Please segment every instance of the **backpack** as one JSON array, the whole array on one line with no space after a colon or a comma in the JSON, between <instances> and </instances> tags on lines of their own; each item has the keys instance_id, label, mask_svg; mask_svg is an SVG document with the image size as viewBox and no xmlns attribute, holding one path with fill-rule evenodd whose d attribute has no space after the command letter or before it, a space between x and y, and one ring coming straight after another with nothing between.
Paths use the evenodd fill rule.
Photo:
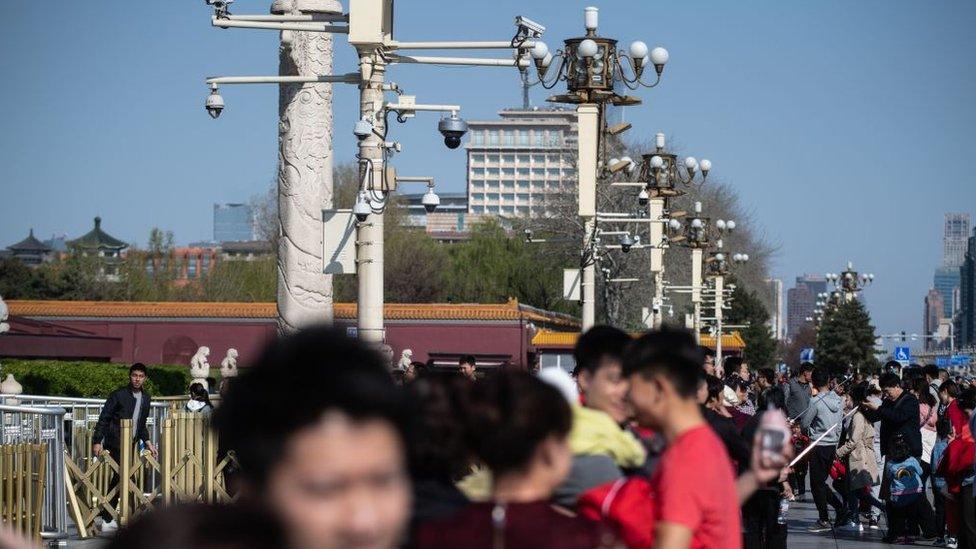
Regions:
<instances>
[{"instance_id":1,"label":"backpack","mask_svg":"<svg viewBox=\"0 0 976 549\"><path fill-rule=\"evenodd\" d=\"M890 483L890 496L891 504L896 507L903 507L911 504L918 500L922 495L924 490L919 473L918 461L914 458L910 458L902 462L890 464L889 470L891 474Z\"/></svg>"},{"instance_id":2,"label":"backpack","mask_svg":"<svg viewBox=\"0 0 976 549\"><path fill-rule=\"evenodd\" d=\"M653 542L654 508L651 485L647 477L636 476L626 477L592 488L580 496L577 503L578 514L588 519L610 525L629 549L652 547Z\"/></svg>"}]
</instances>

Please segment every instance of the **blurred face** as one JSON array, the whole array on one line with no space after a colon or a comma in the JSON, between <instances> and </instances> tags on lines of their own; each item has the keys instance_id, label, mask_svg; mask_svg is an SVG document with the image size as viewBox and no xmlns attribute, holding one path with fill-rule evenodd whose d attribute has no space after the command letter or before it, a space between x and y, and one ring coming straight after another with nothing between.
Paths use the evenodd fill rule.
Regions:
<instances>
[{"instance_id":1,"label":"blurred face","mask_svg":"<svg viewBox=\"0 0 976 549\"><path fill-rule=\"evenodd\" d=\"M885 388L881 388L882 394L889 400L895 400L902 394L903 390L901 387L896 385L896 386Z\"/></svg>"},{"instance_id":2,"label":"blurred face","mask_svg":"<svg viewBox=\"0 0 976 549\"><path fill-rule=\"evenodd\" d=\"M619 360L608 358L603 358L595 372L582 371L579 376L578 382L585 397L586 406L607 413L618 423L623 423L630 417L631 411L626 397L629 386L628 380L623 377L621 364Z\"/></svg>"},{"instance_id":3,"label":"blurred face","mask_svg":"<svg viewBox=\"0 0 976 549\"><path fill-rule=\"evenodd\" d=\"M473 379L475 376L475 365L467 363L462 363L460 366L460 372L465 376Z\"/></svg>"},{"instance_id":4,"label":"blurred face","mask_svg":"<svg viewBox=\"0 0 976 549\"><path fill-rule=\"evenodd\" d=\"M130 380L130 386L134 389L141 390L144 383L146 379L146 375L144 372L137 370L130 372L129 376Z\"/></svg>"},{"instance_id":5,"label":"blurred face","mask_svg":"<svg viewBox=\"0 0 976 549\"><path fill-rule=\"evenodd\" d=\"M750 380L750 372L747 363L742 363L739 368L738 374L741 379L747 382L751 381Z\"/></svg>"},{"instance_id":6,"label":"blurred face","mask_svg":"<svg viewBox=\"0 0 976 549\"><path fill-rule=\"evenodd\" d=\"M389 548L398 546L408 519L411 502L410 486L405 470L402 441L393 427L381 420L352 421L341 412L329 412L321 421L294 434L282 450L286 455L271 473L265 497L270 507L279 513L296 547L323 549L340 548Z\"/></svg>"},{"instance_id":7,"label":"blurred face","mask_svg":"<svg viewBox=\"0 0 976 549\"><path fill-rule=\"evenodd\" d=\"M801 373L800 378L801 382L809 384L812 380L812 371L809 371Z\"/></svg>"},{"instance_id":8,"label":"blurred face","mask_svg":"<svg viewBox=\"0 0 976 549\"><path fill-rule=\"evenodd\" d=\"M649 380L637 372L629 377L630 387L628 395L637 422L642 426L657 430L661 429L666 418L667 402L664 392L664 385L668 382L659 376L652 376Z\"/></svg>"},{"instance_id":9,"label":"blurred face","mask_svg":"<svg viewBox=\"0 0 976 549\"><path fill-rule=\"evenodd\" d=\"M408 381L413 381L416 377L416 370L415 365L409 364L404 372L404 380L410 382Z\"/></svg>"},{"instance_id":10,"label":"blurred face","mask_svg":"<svg viewBox=\"0 0 976 549\"><path fill-rule=\"evenodd\" d=\"M704 367L706 374L711 375L715 375L715 369L714 358L710 355L706 355L704 362Z\"/></svg>"}]
</instances>

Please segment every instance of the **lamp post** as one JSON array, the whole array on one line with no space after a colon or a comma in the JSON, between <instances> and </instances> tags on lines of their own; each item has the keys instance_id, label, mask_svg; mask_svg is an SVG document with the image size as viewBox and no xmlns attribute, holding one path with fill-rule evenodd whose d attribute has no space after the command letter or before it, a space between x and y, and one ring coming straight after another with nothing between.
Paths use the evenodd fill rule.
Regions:
<instances>
[{"instance_id":1,"label":"lamp post","mask_svg":"<svg viewBox=\"0 0 976 549\"><path fill-rule=\"evenodd\" d=\"M716 365L721 367L722 363L723 344L722 339L723 324L725 300L724 295L724 279L729 273L729 259L724 250L723 241L720 237L716 242L716 250L710 253L710 257L707 261L707 276L714 280L714 300L716 336ZM715 222L717 231L721 234L734 230L735 226L734 221L725 221L720 219ZM733 253L730 259L732 264L743 264L749 260L748 254L742 253Z\"/></svg>"},{"instance_id":2,"label":"lamp post","mask_svg":"<svg viewBox=\"0 0 976 549\"><path fill-rule=\"evenodd\" d=\"M272 15L231 15L227 8L234 0L206 0L214 9L212 26L280 30L283 44L296 48L295 36L318 33L345 34L358 55L358 72L341 75L324 74L332 71L331 51L303 41L297 45L309 65L300 71L286 71L284 59L280 76L208 78L211 93L205 102L208 113L216 119L226 107L217 87L222 84L250 84L265 83L306 86L339 82L360 86L360 116L353 131L359 142L358 160L360 180L359 192L352 213L356 219L356 270L358 277L358 338L379 345L385 338L383 311L384 215L390 193L396 191L396 173L387 166L390 157L401 149L401 144L387 141L388 115L394 112L401 123L421 111L440 111L450 113L437 124L447 148L457 149L468 126L458 115L459 105L420 105L395 84L385 82L386 71L390 64L429 64L475 66L529 67L529 54L546 28L523 17L516 17L516 34L509 40L487 41L440 41L406 42L393 39L393 0L350 0L349 15L342 15L339 3L329 0L277 0ZM285 177L315 158L318 153L295 143L296 135L309 140L331 140L331 92L327 108L295 120L282 116L282 151L287 145L296 151L292 158L282 154L279 187L300 198L307 192L306 185L320 185L319 179L331 177L331 167L303 186L296 187ZM302 280L296 280L292 273L300 269L317 274L320 280L326 280L324 257L311 256L300 260L282 262L280 246L278 305L281 331L299 327L310 319L307 314L300 323L288 321L285 303L290 296L328 295L327 308L310 317L312 321L331 321L331 279L324 283L326 287L310 292ZM329 202L297 203L307 219L296 228L297 235L285 234L283 240L296 242L299 235L308 237L301 249L322 250L322 209L331 208L331 181L327 181ZM443 50L466 49L499 49L516 51L514 58L479 58L423 56L403 54L404 50ZM386 102L387 93L397 93L396 102ZM330 10L320 9L326 3Z\"/></svg>"},{"instance_id":3,"label":"lamp post","mask_svg":"<svg viewBox=\"0 0 976 549\"><path fill-rule=\"evenodd\" d=\"M874 275L870 273L859 273L854 270L852 262L848 262L846 270L839 274L835 273L826 273L825 278L830 282L832 282L837 290L842 293L844 301L847 302L854 300L858 294L867 286L873 283Z\"/></svg>"},{"instance_id":4,"label":"lamp post","mask_svg":"<svg viewBox=\"0 0 976 549\"><path fill-rule=\"evenodd\" d=\"M640 204L646 200L650 221L650 270L653 277L654 293L652 300L652 325L659 328L663 319L664 278L664 251L667 246L665 234L668 227L674 232L680 228L677 212L668 212L668 199L686 194L682 186L688 186L696 181L696 175L700 173L700 182L704 183L713 164L705 158L699 161L689 156L682 161L674 154L666 150L666 141L664 133L656 133L655 138L655 150L643 155L638 179L646 184L637 198ZM733 222L730 229L735 227Z\"/></svg>"},{"instance_id":5,"label":"lamp post","mask_svg":"<svg viewBox=\"0 0 976 549\"><path fill-rule=\"evenodd\" d=\"M578 175L578 213L583 221L584 233L580 260L582 274L581 278L582 328L584 332L595 324L596 202L597 179L600 170L620 169L624 166L609 166L606 160L606 148L603 136L609 130L606 126L605 111L607 105L626 106L640 104L640 98L619 95L616 91L618 83L630 89L656 86L670 56L666 49L658 47L650 51L644 42L638 41L631 43L628 52L617 51L617 40L597 35L599 9L587 6L584 10L585 36L566 39L562 50L553 55L545 43L537 40L530 53L537 70L537 83L550 90L560 81L566 81L567 93L551 96L548 101L577 105L578 149L577 161ZM654 66L655 82L644 82L645 68Z\"/></svg>"}]
</instances>

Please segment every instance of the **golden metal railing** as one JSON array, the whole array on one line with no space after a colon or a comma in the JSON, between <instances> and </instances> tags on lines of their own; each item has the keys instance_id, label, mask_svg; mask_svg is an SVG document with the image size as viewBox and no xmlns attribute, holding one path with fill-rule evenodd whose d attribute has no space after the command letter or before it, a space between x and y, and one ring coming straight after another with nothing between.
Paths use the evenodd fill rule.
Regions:
<instances>
[{"instance_id":1,"label":"golden metal railing","mask_svg":"<svg viewBox=\"0 0 976 549\"><path fill-rule=\"evenodd\" d=\"M4 526L22 534L40 538L45 491L48 444L9 444L0 446L0 521Z\"/></svg>"},{"instance_id":2,"label":"golden metal railing","mask_svg":"<svg viewBox=\"0 0 976 549\"><path fill-rule=\"evenodd\" d=\"M126 445L121 448L119 456L112 456L106 451L81 466L66 456L66 481L68 488L68 507L81 537L91 536L96 516L104 511L124 525L135 516L158 505L176 502L227 502L233 499L226 486L225 470L237 461L232 452L225 456L218 456L217 434L210 428L208 417L194 413L171 411L170 415L162 421L158 461L146 449L138 452L134 446ZM133 440L132 420L121 420L120 440ZM160 483L150 482L154 473L160 477ZM119 482L111 482L117 473ZM112 501L118 495L117 507Z\"/></svg>"}]
</instances>

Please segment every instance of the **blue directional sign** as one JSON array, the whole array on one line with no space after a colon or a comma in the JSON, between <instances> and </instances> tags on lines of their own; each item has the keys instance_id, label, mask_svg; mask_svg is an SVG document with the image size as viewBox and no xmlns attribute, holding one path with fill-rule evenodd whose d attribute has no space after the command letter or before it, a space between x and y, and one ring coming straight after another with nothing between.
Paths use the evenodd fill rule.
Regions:
<instances>
[{"instance_id":1,"label":"blue directional sign","mask_svg":"<svg viewBox=\"0 0 976 549\"><path fill-rule=\"evenodd\" d=\"M893 355L895 360L907 364L911 362L911 353L909 347L895 347Z\"/></svg>"},{"instance_id":2,"label":"blue directional sign","mask_svg":"<svg viewBox=\"0 0 976 549\"><path fill-rule=\"evenodd\" d=\"M944 356L936 357L936 365L940 367L958 367L970 365L972 358L968 355L954 355L952 356Z\"/></svg>"},{"instance_id":3,"label":"blue directional sign","mask_svg":"<svg viewBox=\"0 0 976 549\"><path fill-rule=\"evenodd\" d=\"M814 348L802 348L800 354L800 362L814 362Z\"/></svg>"}]
</instances>

